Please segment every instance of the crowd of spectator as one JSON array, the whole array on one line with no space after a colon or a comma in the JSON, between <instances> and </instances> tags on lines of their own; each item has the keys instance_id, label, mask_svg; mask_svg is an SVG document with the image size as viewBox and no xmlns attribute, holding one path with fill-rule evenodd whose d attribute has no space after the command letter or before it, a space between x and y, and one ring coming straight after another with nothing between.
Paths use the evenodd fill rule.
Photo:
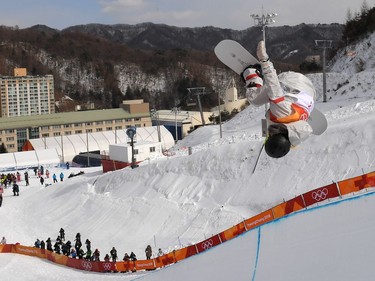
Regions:
<instances>
[{"instance_id":1,"label":"crowd of spectator","mask_svg":"<svg viewBox=\"0 0 375 281\"><path fill-rule=\"evenodd\" d=\"M87 238L84 243L86 248L84 250L83 246L80 233L77 233L73 243L69 240L65 241L65 230L61 228L55 241L52 241L50 237L47 238L46 241L37 239L34 244L34 247L48 250L57 254L61 254L76 259L84 259L90 261L101 261L100 256L100 252L97 248L92 252L91 241ZM118 262L118 256L116 248L112 246L112 249L105 255L103 260L107 262ZM128 252L124 254L123 261L136 261L137 258L134 252L131 252L129 256Z\"/></svg>"}]
</instances>

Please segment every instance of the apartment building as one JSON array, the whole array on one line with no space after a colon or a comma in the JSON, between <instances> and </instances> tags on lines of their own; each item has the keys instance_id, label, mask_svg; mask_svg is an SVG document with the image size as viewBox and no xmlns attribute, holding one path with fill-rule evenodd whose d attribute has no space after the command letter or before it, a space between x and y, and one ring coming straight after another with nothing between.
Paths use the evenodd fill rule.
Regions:
<instances>
[{"instance_id":1,"label":"apartment building","mask_svg":"<svg viewBox=\"0 0 375 281\"><path fill-rule=\"evenodd\" d=\"M0 76L0 117L6 117L25 116L36 115L51 114L55 113L54 82L53 75L37 76L33 76L27 75L27 68L14 68L14 76Z\"/></svg>"}]
</instances>

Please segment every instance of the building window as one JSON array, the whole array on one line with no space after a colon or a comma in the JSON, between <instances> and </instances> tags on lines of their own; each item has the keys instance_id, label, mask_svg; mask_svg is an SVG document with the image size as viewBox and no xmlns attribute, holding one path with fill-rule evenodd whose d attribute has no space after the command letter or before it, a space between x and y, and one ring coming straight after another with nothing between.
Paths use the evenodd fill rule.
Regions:
<instances>
[{"instance_id":1,"label":"building window","mask_svg":"<svg viewBox=\"0 0 375 281\"><path fill-rule=\"evenodd\" d=\"M102 125L103 123L103 121L96 121L96 123L95 121L96 125Z\"/></svg>"},{"instance_id":2,"label":"building window","mask_svg":"<svg viewBox=\"0 0 375 281\"><path fill-rule=\"evenodd\" d=\"M7 136L6 141L14 141L14 137L8 137Z\"/></svg>"},{"instance_id":3,"label":"building window","mask_svg":"<svg viewBox=\"0 0 375 281\"><path fill-rule=\"evenodd\" d=\"M86 133L91 133L92 131L92 129L86 129Z\"/></svg>"},{"instance_id":4,"label":"building window","mask_svg":"<svg viewBox=\"0 0 375 281\"><path fill-rule=\"evenodd\" d=\"M155 152L156 151L155 147L150 147L150 152Z\"/></svg>"},{"instance_id":5,"label":"building window","mask_svg":"<svg viewBox=\"0 0 375 281\"><path fill-rule=\"evenodd\" d=\"M112 127L106 127L107 132L108 131L112 131Z\"/></svg>"},{"instance_id":6,"label":"building window","mask_svg":"<svg viewBox=\"0 0 375 281\"><path fill-rule=\"evenodd\" d=\"M55 132L54 131L53 136L60 136L62 134L59 132Z\"/></svg>"},{"instance_id":7,"label":"building window","mask_svg":"<svg viewBox=\"0 0 375 281\"><path fill-rule=\"evenodd\" d=\"M94 124L92 122L88 122L87 121L86 126L92 126Z\"/></svg>"},{"instance_id":8,"label":"building window","mask_svg":"<svg viewBox=\"0 0 375 281\"><path fill-rule=\"evenodd\" d=\"M42 138L50 137L49 136L49 134L47 133L43 134L42 133Z\"/></svg>"},{"instance_id":9,"label":"building window","mask_svg":"<svg viewBox=\"0 0 375 281\"><path fill-rule=\"evenodd\" d=\"M115 126L115 130L121 130L122 128L122 126Z\"/></svg>"},{"instance_id":10,"label":"building window","mask_svg":"<svg viewBox=\"0 0 375 281\"><path fill-rule=\"evenodd\" d=\"M77 130L76 129L75 134L82 134L82 130Z\"/></svg>"},{"instance_id":11,"label":"building window","mask_svg":"<svg viewBox=\"0 0 375 281\"><path fill-rule=\"evenodd\" d=\"M67 131L66 130L65 135L71 135L71 131Z\"/></svg>"},{"instance_id":12,"label":"building window","mask_svg":"<svg viewBox=\"0 0 375 281\"><path fill-rule=\"evenodd\" d=\"M64 128L68 128L72 127L72 124L66 124L65 123Z\"/></svg>"},{"instance_id":13,"label":"building window","mask_svg":"<svg viewBox=\"0 0 375 281\"><path fill-rule=\"evenodd\" d=\"M104 130L102 128L98 128L97 127L96 132L102 132Z\"/></svg>"},{"instance_id":14,"label":"building window","mask_svg":"<svg viewBox=\"0 0 375 281\"><path fill-rule=\"evenodd\" d=\"M60 129L61 127L61 125L53 125L53 129Z\"/></svg>"}]
</instances>

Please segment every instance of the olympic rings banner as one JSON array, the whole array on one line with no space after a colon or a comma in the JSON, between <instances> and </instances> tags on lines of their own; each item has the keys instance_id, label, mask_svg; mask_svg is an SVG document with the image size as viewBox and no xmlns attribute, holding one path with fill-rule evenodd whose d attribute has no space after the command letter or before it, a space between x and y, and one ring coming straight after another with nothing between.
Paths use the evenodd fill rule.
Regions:
<instances>
[{"instance_id":1,"label":"olympic rings banner","mask_svg":"<svg viewBox=\"0 0 375 281\"><path fill-rule=\"evenodd\" d=\"M334 198L340 196L340 194L336 184L334 183L329 185L322 187L316 189L303 194L303 197L306 207L316 203L318 203L330 198Z\"/></svg>"},{"instance_id":2,"label":"olympic rings banner","mask_svg":"<svg viewBox=\"0 0 375 281\"><path fill-rule=\"evenodd\" d=\"M234 238L249 230L312 205L319 203L331 198L336 198L350 193L354 193L366 188L375 187L375 172L371 172L360 176L334 183L312 190L280 204L272 208L246 220L222 232L204 240L194 245L190 245L184 248L176 250L159 257L149 260L143 260L123 262L95 262L82 259L75 259L46 250L33 247L29 247L17 244L12 244L0 245L0 253L15 253L47 259L55 263L77 269L81 270L97 272L124 272L140 270L152 270L166 266L195 255Z\"/></svg>"}]
</instances>

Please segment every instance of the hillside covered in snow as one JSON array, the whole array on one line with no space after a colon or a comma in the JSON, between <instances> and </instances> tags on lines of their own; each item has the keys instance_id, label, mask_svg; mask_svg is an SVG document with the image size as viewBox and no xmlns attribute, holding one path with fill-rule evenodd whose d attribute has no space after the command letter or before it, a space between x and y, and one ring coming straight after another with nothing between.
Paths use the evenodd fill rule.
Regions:
<instances>
[{"instance_id":1,"label":"hillside covered in snow","mask_svg":"<svg viewBox=\"0 0 375 281\"><path fill-rule=\"evenodd\" d=\"M76 233L80 232L82 237L90 239L94 249L99 248L103 256L115 245L121 260L124 253L134 251L140 259L144 259L144 249L149 243L155 250L160 247L166 252L200 241L291 198L315 188L375 170L375 82L375 33L354 46L356 55L349 58L344 51L335 60L327 77L327 90L328 102L322 103L322 74L308 75L316 86L319 96L316 107L325 113L328 120L328 130L322 135L312 137L281 159L271 159L263 151L255 168L256 161L263 142L260 119L264 116L264 109L251 106L223 125L223 139L219 134L219 126L209 126L198 129L176 145L171 151L176 155L144 163L137 169L125 169L105 174L95 170L87 170L85 174L47 187L40 186L35 177L30 188L21 184L21 195L17 199L13 197L10 190L5 191L4 204L1 208L0 234L8 239L8 243L19 243L32 246L36 238L43 239L50 237L54 239L61 227L65 229L68 239L73 240ZM26 277L14 269L18 261L29 269L28 280L64 280L59 278L49 279L47 274L62 272L52 269L55 265L44 262L45 273L39 269L40 263L29 258L14 256L7 263L5 255L0 255L0 262L7 265L0 270L1 276L6 276L8 280L21 280ZM87 275L83 278L80 272L69 273L65 268L63 274L71 280L102 280L125 277L117 276ZM144 273L126 275L127 280L138 278ZM188 155L187 147L192 147L192 155ZM27 264L39 264L33 269ZM364 62L361 68L357 67L359 61Z\"/></svg>"}]
</instances>

